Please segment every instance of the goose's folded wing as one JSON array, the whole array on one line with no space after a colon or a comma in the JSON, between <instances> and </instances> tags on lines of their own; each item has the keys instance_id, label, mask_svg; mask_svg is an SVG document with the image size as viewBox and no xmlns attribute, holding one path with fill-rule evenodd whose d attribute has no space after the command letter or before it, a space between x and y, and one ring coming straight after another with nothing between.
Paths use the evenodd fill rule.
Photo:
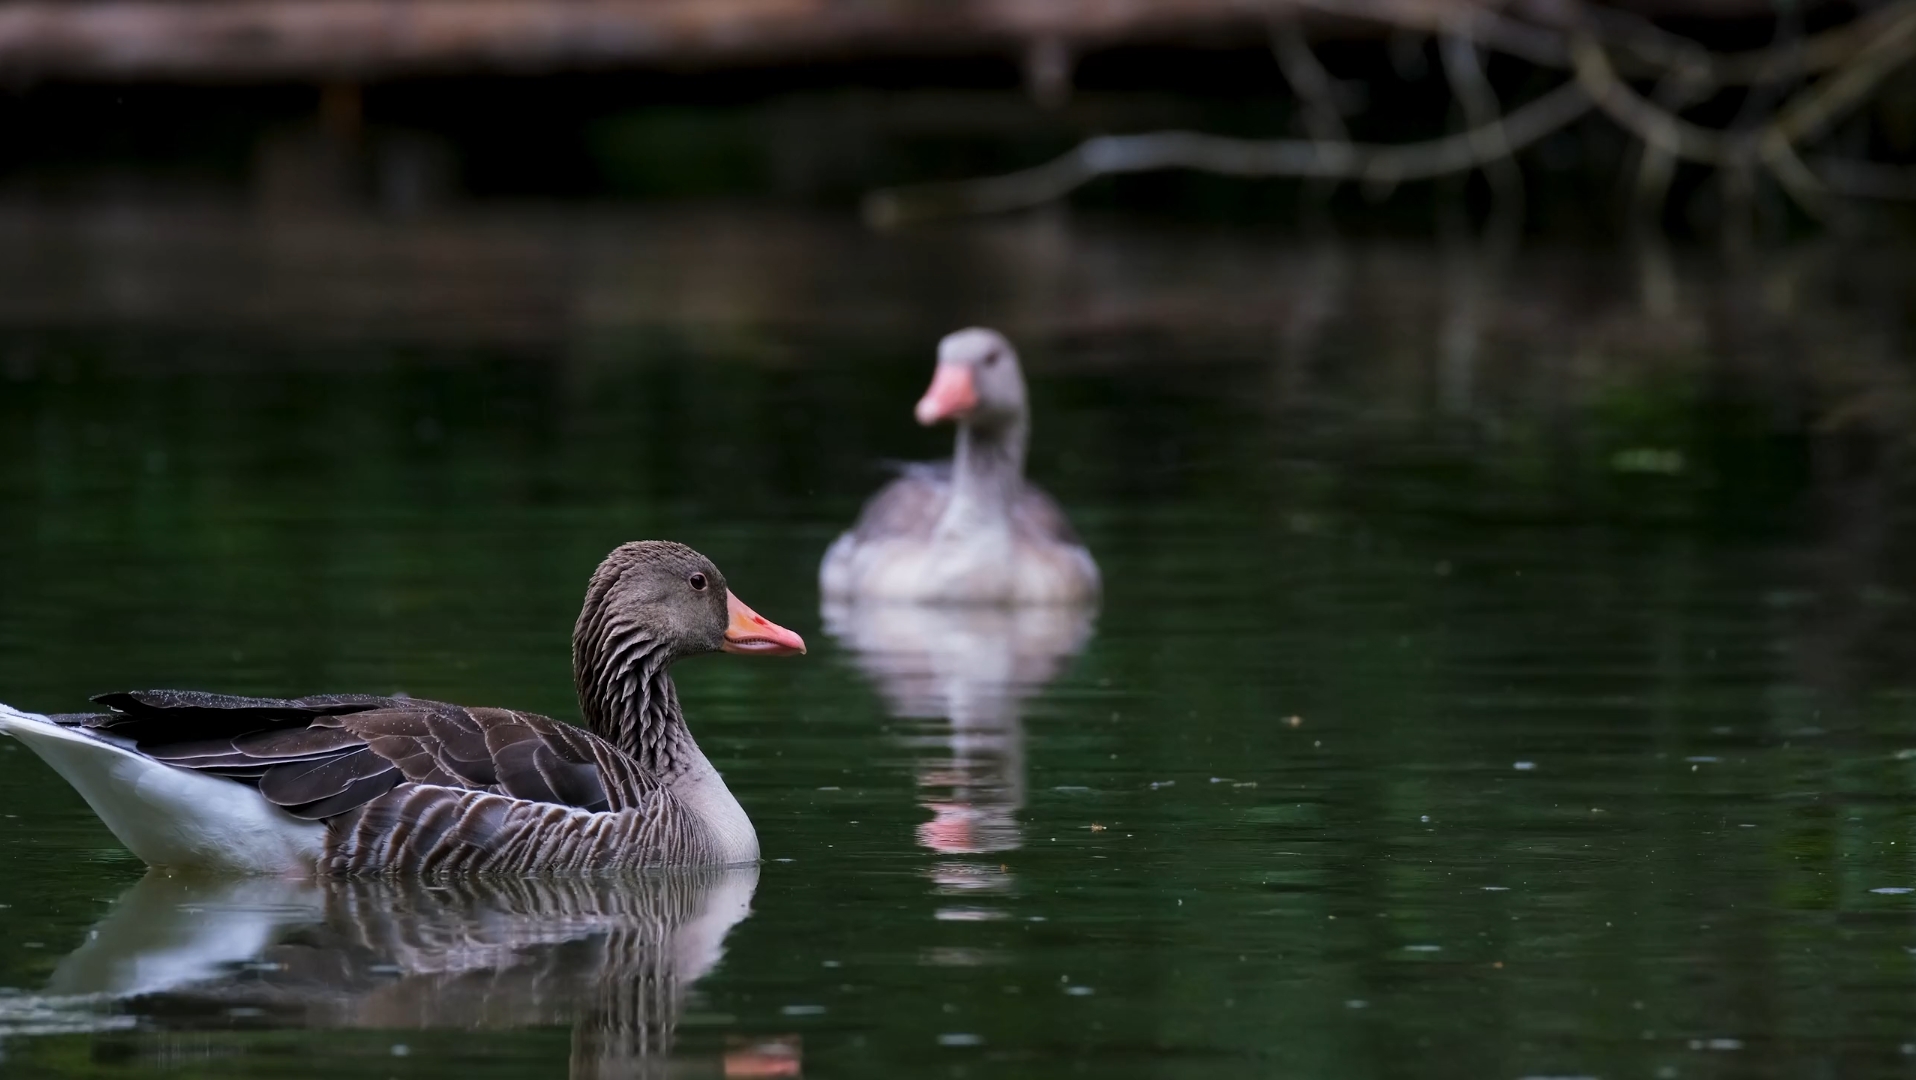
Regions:
<instances>
[{"instance_id":1,"label":"goose's folded wing","mask_svg":"<svg viewBox=\"0 0 1916 1080\"><path fill-rule=\"evenodd\" d=\"M951 467L949 462L933 463L910 463L900 466L900 475L868 499L851 531L852 535L860 541L910 537L929 537L949 503L951 484Z\"/></svg>"},{"instance_id":2,"label":"goose's folded wing","mask_svg":"<svg viewBox=\"0 0 1916 1080\"><path fill-rule=\"evenodd\" d=\"M1060 506L1052 497L1034 484L1026 483L1013 507L1013 524L1019 535L1032 539L1075 545L1081 544L1081 540Z\"/></svg>"},{"instance_id":3,"label":"goose's folded wing","mask_svg":"<svg viewBox=\"0 0 1916 1080\"><path fill-rule=\"evenodd\" d=\"M365 746L404 772L405 779L424 784L489 790L520 799L593 811L620 809L628 801L618 796L640 782L635 768L621 768L624 759L602 741L580 729L539 715L508 710L449 708L442 711L378 710L341 718L342 726L365 741Z\"/></svg>"},{"instance_id":4,"label":"goose's folded wing","mask_svg":"<svg viewBox=\"0 0 1916 1080\"><path fill-rule=\"evenodd\" d=\"M60 718L131 746L160 761L245 782L293 815L319 821L347 814L406 782L446 789L469 790L589 812L624 809L647 795L657 784L608 744L582 729L534 714L501 709L475 709L416 699L330 696L294 699L260 699L171 691L144 691L96 697L113 713Z\"/></svg>"}]
</instances>

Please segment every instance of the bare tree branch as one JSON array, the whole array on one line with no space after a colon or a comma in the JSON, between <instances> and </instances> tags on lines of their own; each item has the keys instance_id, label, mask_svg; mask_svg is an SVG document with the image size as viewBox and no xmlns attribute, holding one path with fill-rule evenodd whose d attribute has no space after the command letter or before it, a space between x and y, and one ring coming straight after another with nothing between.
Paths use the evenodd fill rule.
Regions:
<instances>
[{"instance_id":1,"label":"bare tree branch","mask_svg":"<svg viewBox=\"0 0 1916 1080\"><path fill-rule=\"evenodd\" d=\"M1055 199L1100 176L1177 168L1244 176L1355 180L1376 187L1483 168L1502 193L1521 193L1521 176L1511 159L1517 150L1597 109L1645 145L1637 180L1639 206L1660 206L1675 163L1681 159L1721 169L1747 191L1757 170L1766 171L1810 215L1834 221L1841 211L1832 197L1901 188L1881 175L1849 167L1835 190L1802 160L1800 147L1822 137L1916 54L1916 0L1898 0L1841 28L1746 53L1719 56L1634 16L1569 0L1523 0L1516 10L1536 22L1486 8L1462 14L1421 0L1335 0L1337 12L1437 32L1447 78L1465 114L1467 131L1443 138L1398 146L1351 143L1332 102L1332 84L1293 21L1274 25L1272 45L1288 80L1305 104L1310 140L1259 141L1176 131L1092 138L1050 163L1004 176L875 192L866 201L867 219L881 225L922 217L1016 209ZM1772 85L1819 72L1824 76L1793 94L1765 121L1745 131L1699 126L1681 115L1682 108L1722 87ZM1572 81L1503 117L1476 51L1479 45L1573 72ZM1644 96L1618 71L1621 62L1634 74L1657 79L1656 101ZM1299 0L1328 10L1332 0Z\"/></svg>"},{"instance_id":2,"label":"bare tree branch","mask_svg":"<svg viewBox=\"0 0 1916 1080\"><path fill-rule=\"evenodd\" d=\"M1482 167L1496 155L1508 155L1564 127L1589 111L1592 102L1580 85L1572 81L1494 121L1495 133L1474 129L1426 142L1387 146L1302 140L1247 140L1180 131L1093 137L1051 162L1023 171L992 178L880 190L866 197L865 218L874 225L887 226L930 217L1008 211L1037 205L1058 198L1101 176L1173 169L1191 169L1241 176L1335 179L1385 184L1429 178Z\"/></svg>"},{"instance_id":3,"label":"bare tree branch","mask_svg":"<svg viewBox=\"0 0 1916 1080\"><path fill-rule=\"evenodd\" d=\"M1571 37L1570 54L1576 79L1600 110L1653 148L1676 157L1716 165L1727 164L1733 156L1723 133L1692 124L1662 109L1640 95L1618 76L1602 44L1592 34L1582 33Z\"/></svg>"}]
</instances>

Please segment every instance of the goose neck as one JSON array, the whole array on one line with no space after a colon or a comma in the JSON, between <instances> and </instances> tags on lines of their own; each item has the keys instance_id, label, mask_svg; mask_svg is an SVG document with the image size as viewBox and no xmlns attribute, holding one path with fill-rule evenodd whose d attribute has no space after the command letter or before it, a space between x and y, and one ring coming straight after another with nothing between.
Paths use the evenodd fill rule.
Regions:
<instances>
[{"instance_id":1,"label":"goose neck","mask_svg":"<svg viewBox=\"0 0 1916 1080\"><path fill-rule=\"evenodd\" d=\"M1011 509L1022 484L1028 425L1023 416L1001 424L988 426L967 423L959 425L954 453L952 499L941 525L941 532L984 525L999 525L1009 521Z\"/></svg>"},{"instance_id":2,"label":"goose neck","mask_svg":"<svg viewBox=\"0 0 1916 1080\"><path fill-rule=\"evenodd\" d=\"M669 671L669 660L663 647L643 633L614 625L599 643L575 641L575 683L586 728L628 754L654 776L670 781L702 759L686 725Z\"/></svg>"}]
</instances>

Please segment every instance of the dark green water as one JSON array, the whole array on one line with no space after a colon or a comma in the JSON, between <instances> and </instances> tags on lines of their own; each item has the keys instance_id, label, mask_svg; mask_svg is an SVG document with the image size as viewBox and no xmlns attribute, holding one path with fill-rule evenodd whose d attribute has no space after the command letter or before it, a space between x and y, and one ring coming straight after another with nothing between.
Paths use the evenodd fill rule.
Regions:
<instances>
[{"instance_id":1,"label":"dark green water","mask_svg":"<svg viewBox=\"0 0 1916 1080\"><path fill-rule=\"evenodd\" d=\"M1243 1075L1692 1076L1907 1075L1916 1060L1916 623L1909 452L1916 261L1840 249L1729 263L1708 255L1353 245L1041 220L880 239L835 222L702 210L658 217L529 215L299 226L221 215L104 214L0 219L0 701L55 712L104 690L170 685L265 694L389 690L571 716L568 635L587 573L620 540L677 537L713 556L743 598L814 645L804 659L707 658L679 669L692 726L757 824L768 861L749 877L435 888L148 880L71 791L24 748L0 743L0 1061L7 1076ZM812 582L818 555L894 458L935 456L948 440L909 421L938 334L972 320L1002 325L1024 345L1038 423L1031 471L1067 505L1105 569L1109 598L1093 624L925 618L827 625Z\"/></svg>"}]
</instances>

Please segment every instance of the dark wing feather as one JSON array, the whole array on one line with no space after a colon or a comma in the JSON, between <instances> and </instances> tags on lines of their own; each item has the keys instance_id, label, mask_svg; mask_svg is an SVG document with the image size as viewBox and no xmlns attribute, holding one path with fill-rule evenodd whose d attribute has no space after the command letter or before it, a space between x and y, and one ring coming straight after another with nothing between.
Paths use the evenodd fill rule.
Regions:
<instances>
[{"instance_id":1,"label":"dark wing feather","mask_svg":"<svg viewBox=\"0 0 1916 1080\"><path fill-rule=\"evenodd\" d=\"M428 728L435 754L441 761L442 767L465 780L468 786L490 786L498 783L497 770L491 755L488 735L477 713L497 711L447 708L433 711L428 718Z\"/></svg>"},{"instance_id":2,"label":"dark wing feather","mask_svg":"<svg viewBox=\"0 0 1916 1080\"><path fill-rule=\"evenodd\" d=\"M488 745L487 734L476 715L494 710L471 710L434 704L430 709L382 710L358 714L342 719L342 726L372 744L377 752L400 765L410 780L463 788L491 788L498 784L497 769Z\"/></svg>"},{"instance_id":3,"label":"dark wing feather","mask_svg":"<svg viewBox=\"0 0 1916 1080\"><path fill-rule=\"evenodd\" d=\"M486 725L487 744L498 772L500 789L513 797L582 808L597 811L610 807L596 761L587 748L567 737L579 729L558 725L547 718L504 710L474 710L474 716Z\"/></svg>"},{"instance_id":4,"label":"dark wing feather","mask_svg":"<svg viewBox=\"0 0 1916 1080\"><path fill-rule=\"evenodd\" d=\"M500 794L510 798L592 811L626 808L657 783L610 745L579 728L540 716L497 709L471 709L419 699L333 695L291 699L250 698L180 691L138 691L96 697L113 713L61 715L59 721L128 742L158 760L254 785L268 799L297 816L318 820L350 814L404 783ZM433 832L436 819L429 815L407 826ZM468 834L486 820L482 812L462 826Z\"/></svg>"},{"instance_id":5,"label":"dark wing feather","mask_svg":"<svg viewBox=\"0 0 1916 1080\"><path fill-rule=\"evenodd\" d=\"M97 695L93 700L112 709L111 713L86 718L82 726L101 729L117 737L132 739L150 752L149 743L172 743L191 738L204 739L229 738L269 728L302 728L320 718L348 714L395 703L394 699L369 696L325 695L296 699L250 698L190 691L152 690Z\"/></svg>"},{"instance_id":6,"label":"dark wing feather","mask_svg":"<svg viewBox=\"0 0 1916 1080\"><path fill-rule=\"evenodd\" d=\"M326 820L376 800L404 781L398 770L389 768L379 772L359 777L334 794L311 802L285 806L286 811L295 816L312 820Z\"/></svg>"},{"instance_id":7,"label":"dark wing feather","mask_svg":"<svg viewBox=\"0 0 1916 1080\"><path fill-rule=\"evenodd\" d=\"M285 807L306 805L341 794L358 782L390 772L395 774L395 784L399 772L393 763L362 742L358 747L341 754L315 759L306 759L278 764L268 768L260 780L259 789L270 801Z\"/></svg>"},{"instance_id":8,"label":"dark wing feather","mask_svg":"<svg viewBox=\"0 0 1916 1080\"><path fill-rule=\"evenodd\" d=\"M327 717L311 726L300 728L271 728L222 739L195 739L154 745L146 751L157 759L194 768L229 768L266 767L276 763L330 756L358 748L363 740L333 724L323 725Z\"/></svg>"}]
</instances>

